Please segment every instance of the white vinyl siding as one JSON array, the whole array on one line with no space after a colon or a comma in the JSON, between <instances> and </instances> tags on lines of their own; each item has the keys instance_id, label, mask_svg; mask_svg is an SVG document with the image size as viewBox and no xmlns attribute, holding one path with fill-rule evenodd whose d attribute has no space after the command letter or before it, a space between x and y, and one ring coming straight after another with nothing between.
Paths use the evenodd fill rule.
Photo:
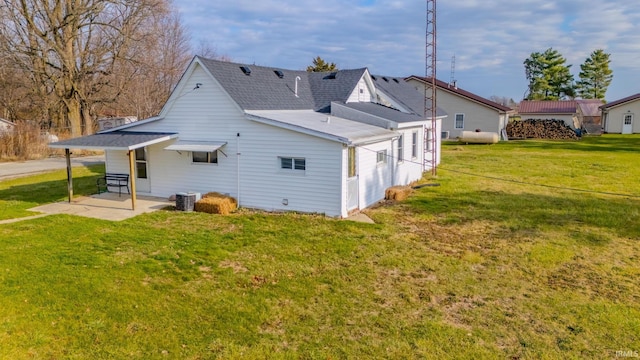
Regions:
<instances>
[{"instance_id":1,"label":"white vinyl siding","mask_svg":"<svg viewBox=\"0 0 640 360\"><path fill-rule=\"evenodd\" d=\"M105 153L105 172L112 173L120 173L129 174L130 171L129 166L129 159L127 151L123 151L107 150Z\"/></svg>"},{"instance_id":2,"label":"white vinyl siding","mask_svg":"<svg viewBox=\"0 0 640 360\"><path fill-rule=\"evenodd\" d=\"M354 102L372 102L372 96L368 86L364 78L365 77L361 78L356 87L352 93L348 98L347 103Z\"/></svg>"},{"instance_id":3,"label":"white vinyl siding","mask_svg":"<svg viewBox=\"0 0 640 360\"><path fill-rule=\"evenodd\" d=\"M384 141L384 142L366 145L359 149L357 163L359 178L359 187L360 209L365 208L370 206L383 199L384 199L386 189L392 186L391 169L391 162L387 161L380 163L378 161L381 156L386 159L391 149L392 141Z\"/></svg>"},{"instance_id":4,"label":"white vinyl siding","mask_svg":"<svg viewBox=\"0 0 640 360\"><path fill-rule=\"evenodd\" d=\"M404 157L405 161L403 162L398 161L394 169L394 178L393 185L407 185L422 178L422 163L423 155L421 151L423 128L422 126L418 127L414 126L413 127L401 128L396 131L401 132L403 140L407 138L411 139L411 159ZM407 146L403 146L404 149Z\"/></svg>"}]
</instances>

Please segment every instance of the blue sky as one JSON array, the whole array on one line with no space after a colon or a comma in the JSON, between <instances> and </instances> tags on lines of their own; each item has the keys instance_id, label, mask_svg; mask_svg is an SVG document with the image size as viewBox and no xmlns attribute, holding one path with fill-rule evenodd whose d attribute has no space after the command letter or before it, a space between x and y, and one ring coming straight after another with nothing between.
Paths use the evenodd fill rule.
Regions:
<instances>
[{"instance_id":1,"label":"blue sky","mask_svg":"<svg viewBox=\"0 0 640 360\"><path fill-rule=\"evenodd\" d=\"M326 0L322 1L298 0L174 0L196 47L202 40L214 47L219 54L228 56L235 62L302 70L318 55L342 69L368 67L372 73L394 76L424 75L426 2L416 0ZM593 50L602 49L611 54L614 79L607 93L607 100L611 101L640 92L640 2L615 0L577 0L555 1L527 0L455 0L437 2L438 60L437 73L440 80L449 81L451 74L451 59L455 55L455 77L460 87L486 97L493 95L513 97L516 101L521 100L527 88L523 62L531 53L552 47L564 54L577 80L580 66Z\"/></svg>"}]
</instances>

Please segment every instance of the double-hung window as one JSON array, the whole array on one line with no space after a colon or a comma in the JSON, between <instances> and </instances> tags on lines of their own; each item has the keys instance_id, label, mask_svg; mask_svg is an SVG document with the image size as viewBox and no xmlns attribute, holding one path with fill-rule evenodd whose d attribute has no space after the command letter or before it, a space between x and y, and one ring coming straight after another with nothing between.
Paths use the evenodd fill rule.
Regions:
<instances>
[{"instance_id":1,"label":"double-hung window","mask_svg":"<svg viewBox=\"0 0 640 360\"><path fill-rule=\"evenodd\" d=\"M398 139L398 144L397 146L398 154L397 156L398 162L402 162L404 159L404 137L405 136L401 135L400 136Z\"/></svg>"},{"instance_id":2,"label":"double-hung window","mask_svg":"<svg viewBox=\"0 0 640 360\"><path fill-rule=\"evenodd\" d=\"M464 114L455 114L455 129L464 129Z\"/></svg>"}]
</instances>

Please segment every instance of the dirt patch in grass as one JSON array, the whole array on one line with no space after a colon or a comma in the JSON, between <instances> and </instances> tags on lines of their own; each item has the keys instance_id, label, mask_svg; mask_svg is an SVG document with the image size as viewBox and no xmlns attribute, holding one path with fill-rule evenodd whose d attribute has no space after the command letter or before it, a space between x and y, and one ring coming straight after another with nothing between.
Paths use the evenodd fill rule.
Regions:
<instances>
[{"instance_id":1,"label":"dirt patch in grass","mask_svg":"<svg viewBox=\"0 0 640 360\"><path fill-rule=\"evenodd\" d=\"M241 263L236 261L225 260L220 262L218 266L221 268L228 269L232 269L234 273L245 273L249 270L245 267Z\"/></svg>"}]
</instances>

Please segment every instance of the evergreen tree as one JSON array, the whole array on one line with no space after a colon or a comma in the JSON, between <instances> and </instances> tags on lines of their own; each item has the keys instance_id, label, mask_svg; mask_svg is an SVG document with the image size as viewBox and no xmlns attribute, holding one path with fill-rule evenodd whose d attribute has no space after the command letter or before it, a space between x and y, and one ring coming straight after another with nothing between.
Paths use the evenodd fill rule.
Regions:
<instances>
[{"instance_id":1,"label":"evergreen tree","mask_svg":"<svg viewBox=\"0 0 640 360\"><path fill-rule=\"evenodd\" d=\"M575 96L575 89L573 83L573 76L570 72L571 65L566 65L566 59L556 50L549 48L544 53L536 52L532 53L529 58L524 61L526 77L529 82L529 93L526 100L560 100L568 97L571 98Z\"/></svg>"},{"instance_id":2,"label":"evergreen tree","mask_svg":"<svg viewBox=\"0 0 640 360\"><path fill-rule=\"evenodd\" d=\"M306 70L308 72L323 72L338 71L337 67L335 63L328 63L323 60L320 56L318 56L313 60L313 64L312 66L308 66Z\"/></svg>"},{"instance_id":3,"label":"evergreen tree","mask_svg":"<svg viewBox=\"0 0 640 360\"><path fill-rule=\"evenodd\" d=\"M611 82L613 77L613 72L609 67L610 61L610 54L604 52L601 48L591 53L590 57L586 59L584 63L580 66L582 71L579 74L580 79L577 83L577 91L579 96L584 99L597 99L604 100L607 89Z\"/></svg>"}]
</instances>

